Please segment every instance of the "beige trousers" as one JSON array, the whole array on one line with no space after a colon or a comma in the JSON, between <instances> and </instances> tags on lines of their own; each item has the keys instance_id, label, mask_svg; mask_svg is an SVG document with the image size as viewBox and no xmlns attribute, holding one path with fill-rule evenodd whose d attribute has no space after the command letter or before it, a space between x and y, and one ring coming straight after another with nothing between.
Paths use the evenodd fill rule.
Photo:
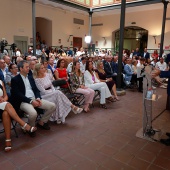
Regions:
<instances>
[{"instance_id":1,"label":"beige trousers","mask_svg":"<svg viewBox=\"0 0 170 170\"><path fill-rule=\"evenodd\" d=\"M34 108L32 104L22 102L20 106L20 109L29 115L28 119L30 126L35 126L35 122L37 117L37 112ZM55 110L56 108L55 104L46 100L41 99L42 105L41 107L37 107L42 109L46 110L45 111L41 119L41 121L45 123L48 122L49 119L51 115Z\"/></svg>"}]
</instances>

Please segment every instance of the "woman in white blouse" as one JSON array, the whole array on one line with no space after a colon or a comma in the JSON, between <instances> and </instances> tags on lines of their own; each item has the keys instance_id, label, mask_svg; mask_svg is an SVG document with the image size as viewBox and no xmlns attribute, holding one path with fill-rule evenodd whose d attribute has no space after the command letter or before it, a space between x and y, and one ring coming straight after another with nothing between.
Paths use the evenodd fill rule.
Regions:
<instances>
[{"instance_id":1,"label":"woman in white blouse","mask_svg":"<svg viewBox=\"0 0 170 170\"><path fill-rule=\"evenodd\" d=\"M112 97L111 98L111 94L106 83L104 82L100 82L100 81L97 77L95 73L95 71L93 71L93 65L92 61L87 61L86 64L86 70L84 74L84 76L85 86L90 88L94 90L99 90L100 92L100 104L102 108L107 109L106 104L105 106L106 102L106 97L109 101L113 102L114 101Z\"/></svg>"},{"instance_id":2,"label":"woman in white blouse","mask_svg":"<svg viewBox=\"0 0 170 170\"><path fill-rule=\"evenodd\" d=\"M68 98L60 91L55 89L45 69L43 64L39 63L35 65L35 70L34 68L33 77L34 75L36 85L40 92L42 98L47 100L56 104L56 110L52 115L50 119L51 121L55 121L58 123L64 123L65 121L66 116L68 115L71 110L76 114L79 113L81 113L83 109L81 108L79 108L72 104Z\"/></svg>"}]
</instances>

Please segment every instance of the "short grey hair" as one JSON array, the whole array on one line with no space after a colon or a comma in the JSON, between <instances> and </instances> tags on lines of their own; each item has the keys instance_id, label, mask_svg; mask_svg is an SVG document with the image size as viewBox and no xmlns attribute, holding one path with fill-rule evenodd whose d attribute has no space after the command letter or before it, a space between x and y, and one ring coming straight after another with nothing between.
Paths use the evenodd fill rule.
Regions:
<instances>
[{"instance_id":1,"label":"short grey hair","mask_svg":"<svg viewBox=\"0 0 170 170\"><path fill-rule=\"evenodd\" d=\"M17 66L18 66L19 72L21 67L22 68L23 68L25 63L29 63L27 62L29 61L23 60L19 62Z\"/></svg>"}]
</instances>

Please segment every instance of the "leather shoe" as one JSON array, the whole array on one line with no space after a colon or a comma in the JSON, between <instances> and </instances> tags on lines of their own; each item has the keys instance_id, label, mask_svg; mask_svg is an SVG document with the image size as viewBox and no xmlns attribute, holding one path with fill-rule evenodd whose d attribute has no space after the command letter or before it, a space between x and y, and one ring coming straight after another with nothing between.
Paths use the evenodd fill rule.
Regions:
<instances>
[{"instance_id":1,"label":"leather shoe","mask_svg":"<svg viewBox=\"0 0 170 170\"><path fill-rule=\"evenodd\" d=\"M37 126L41 128L46 130L50 130L50 128L48 124L49 123L43 123L45 124L41 125L38 123L37 122Z\"/></svg>"},{"instance_id":2,"label":"leather shoe","mask_svg":"<svg viewBox=\"0 0 170 170\"><path fill-rule=\"evenodd\" d=\"M170 133L168 132L165 134L169 137L170 137Z\"/></svg>"},{"instance_id":3,"label":"leather shoe","mask_svg":"<svg viewBox=\"0 0 170 170\"><path fill-rule=\"evenodd\" d=\"M35 137L36 136L36 132L29 132L27 133L31 136L29 137Z\"/></svg>"},{"instance_id":4,"label":"leather shoe","mask_svg":"<svg viewBox=\"0 0 170 170\"><path fill-rule=\"evenodd\" d=\"M170 146L170 138L166 139L161 139L160 141L161 143L167 145L165 146Z\"/></svg>"}]
</instances>

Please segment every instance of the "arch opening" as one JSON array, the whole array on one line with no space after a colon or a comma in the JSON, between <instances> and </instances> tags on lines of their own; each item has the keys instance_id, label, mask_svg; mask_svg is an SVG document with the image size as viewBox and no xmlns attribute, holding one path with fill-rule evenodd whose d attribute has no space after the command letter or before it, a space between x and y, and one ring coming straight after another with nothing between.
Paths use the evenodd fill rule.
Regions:
<instances>
[{"instance_id":1,"label":"arch opening","mask_svg":"<svg viewBox=\"0 0 170 170\"><path fill-rule=\"evenodd\" d=\"M134 26L128 26L130 27L125 27L124 30L124 41L123 48L126 49L133 50L131 49L136 49L137 46L140 50L141 51L143 51L144 48L147 47L148 39L148 30L145 29L140 27ZM119 43L120 29L115 31L114 31L112 35L113 35L113 43L115 51L118 51L119 49Z\"/></svg>"}]
</instances>

